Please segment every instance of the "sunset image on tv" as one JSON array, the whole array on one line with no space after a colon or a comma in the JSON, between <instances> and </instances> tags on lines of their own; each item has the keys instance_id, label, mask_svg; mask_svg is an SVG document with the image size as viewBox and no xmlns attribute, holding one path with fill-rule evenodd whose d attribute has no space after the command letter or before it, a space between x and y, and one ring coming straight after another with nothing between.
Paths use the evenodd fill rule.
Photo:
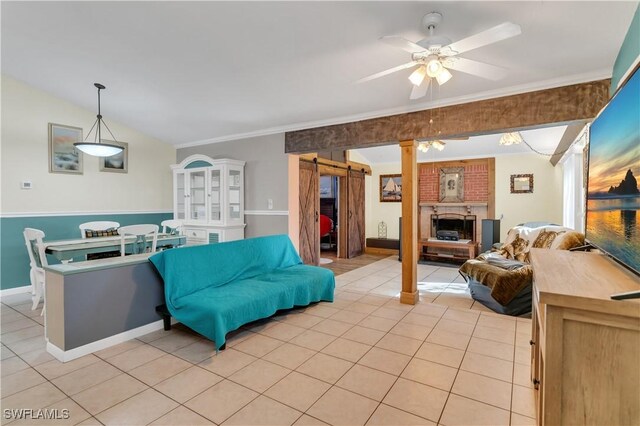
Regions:
<instances>
[{"instance_id":1,"label":"sunset image on tv","mask_svg":"<svg viewBox=\"0 0 640 426\"><path fill-rule=\"evenodd\" d=\"M635 271L640 271L640 130L640 72L636 71L592 124L590 131L586 230L586 236L589 241Z\"/></svg>"}]
</instances>

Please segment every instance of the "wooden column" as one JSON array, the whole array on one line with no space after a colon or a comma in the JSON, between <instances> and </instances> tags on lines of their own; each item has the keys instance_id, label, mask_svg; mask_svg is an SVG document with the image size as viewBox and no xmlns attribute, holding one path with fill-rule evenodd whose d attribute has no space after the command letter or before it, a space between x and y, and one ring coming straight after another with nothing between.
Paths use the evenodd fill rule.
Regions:
<instances>
[{"instance_id":1,"label":"wooden column","mask_svg":"<svg viewBox=\"0 0 640 426\"><path fill-rule=\"evenodd\" d=\"M417 288L417 265L418 255L417 251L418 191L417 156L417 142L414 140L400 141L401 153L402 175L402 289L400 302L406 304L416 304L419 299Z\"/></svg>"}]
</instances>

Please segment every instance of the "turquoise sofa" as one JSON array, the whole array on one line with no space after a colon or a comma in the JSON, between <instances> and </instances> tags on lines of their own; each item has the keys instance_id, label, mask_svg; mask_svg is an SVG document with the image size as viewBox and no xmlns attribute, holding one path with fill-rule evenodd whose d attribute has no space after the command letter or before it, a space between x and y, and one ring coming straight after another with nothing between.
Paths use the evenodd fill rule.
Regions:
<instances>
[{"instance_id":1,"label":"turquoise sofa","mask_svg":"<svg viewBox=\"0 0 640 426\"><path fill-rule=\"evenodd\" d=\"M225 343L226 334L249 322L268 317L279 311L320 301L333 301L335 281L333 272L327 269L303 264L287 235L275 235L222 243L178 248L164 251L149 258L163 279L167 309L175 319L215 342L216 349L220 349Z\"/></svg>"}]
</instances>

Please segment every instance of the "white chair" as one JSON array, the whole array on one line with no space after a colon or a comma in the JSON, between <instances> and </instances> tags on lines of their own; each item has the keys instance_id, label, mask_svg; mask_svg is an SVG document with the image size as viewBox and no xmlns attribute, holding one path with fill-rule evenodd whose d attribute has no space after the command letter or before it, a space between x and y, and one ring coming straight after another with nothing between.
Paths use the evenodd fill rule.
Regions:
<instances>
[{"instance_id":1,"label":"white chair","mask_svg":"<svg viewBox=\"0 0 640 426\"><path fill-rule=\"evenodd\" d=\"M169 220L165 220L161 222L162 229L162 233L171 233L175 232L175 233L179 234L183 225L183 220L178 220L173 219Z\"/></svg>"},{"instance_id":2,"label":"white chair","mask_svg":"<svg viewBox=\"0 0 640 426\"><path fill-rule=\"evenodd\" d=\"M43 244L44 232L40 230L31 228L25 228L23 233L30 261L30 279L32 287L32 298L33 302L31 310L35 310L41 298L44 298L45 286L45 272L42 266L47 266L48 264ZM42 316L44 313L45 308L43 304Z\"/></svg>"},{"instance_id":3,"label":"white chair","mask_svg":"<svg viewBox=\"0 0 640 426\"><path fill-rule=\"evenodd\" d=\"M120 227L120 225L118 222L110 221L95 221L91 222L88 222L80 224L79 227L83 239L86 238L86 231L105 231L109 229L116 229Z\"/></svg>"},{"instance_id":4,"label":"white chair","mask_svg":"<svg viewBox=\"0 0 640 426\"><path fill-rule=\"evenodd\" d=\"M154 252L156 251L159 226L152 224L143 224L137 225L122 226L117 230L121 237L121 248L120 250L121 256L125 256L126 252L125 248L126 236L131 235L137 236L134 244L134 253L136 252L136 248L139 244L143 245L145 252L147 244L146 239L150 235L152 238L152 242L150 252Z\"/></svg>"}]
</instances>

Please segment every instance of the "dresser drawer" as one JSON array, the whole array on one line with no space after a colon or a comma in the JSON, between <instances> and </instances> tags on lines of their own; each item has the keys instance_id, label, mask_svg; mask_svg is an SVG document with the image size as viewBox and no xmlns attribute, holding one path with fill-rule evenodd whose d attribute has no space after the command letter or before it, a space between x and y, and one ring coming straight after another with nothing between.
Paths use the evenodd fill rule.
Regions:
<instances>
[{"instance_id":1,"label":"dresser drawer","mask_svg":"<svg viewBox=\"0 0 640 426\"><path fill-rule=\"evenodd\" d=\"M208 231L205 229L195 229L185 228L183 231L184 235L189 239L198 240L205 242L208 240Z\"/></svg>"}]
</instances>

